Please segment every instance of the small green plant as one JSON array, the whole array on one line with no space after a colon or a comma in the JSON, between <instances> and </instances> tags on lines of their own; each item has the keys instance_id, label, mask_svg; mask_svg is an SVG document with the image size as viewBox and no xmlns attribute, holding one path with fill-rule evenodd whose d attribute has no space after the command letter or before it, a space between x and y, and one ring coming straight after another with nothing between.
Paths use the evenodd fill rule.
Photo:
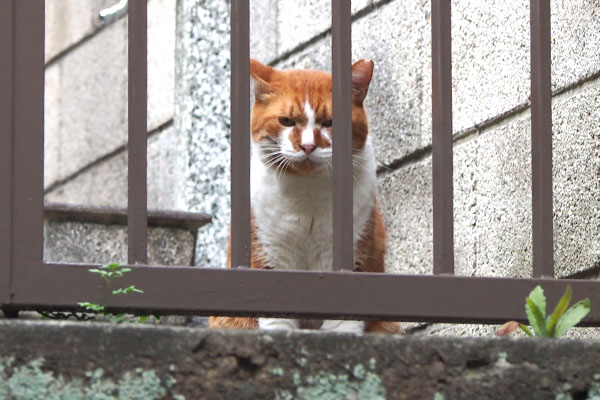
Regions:
<instances>
[{"instance_id":1,"label":"small green plant","mask_svg":"<svg viewBox=\"0 0 600 400\"><path fill-rule=\"evenodd\" d=\"M106 287L111 291L112 295L135 293L143 293L143 290L138 289L134 285L124 288L112 289L113 285L115 279L123 277L125 273L130 272L132 268L126 268L117 263L111 263L100 267L97 269L90 269L89 272L97 274L106 282ZM96 303L86 302L80 302L77 304L88 312L101 314L108 318L113 323L121 323L129 320L129 317L125 313L115 314L107 311L105 305ZM136 322L147 322L148 316L139 316Z\"/></svg>"},{"instance_id":2,"label":"small green plant","mask_svg":"<svg viewBox=\"0 0 600 400\"><path fill-rule=\"evenodd\" d=\"M98 268L90 269L89 272L99 275L106 283L107 292L104 297L102 304L87 302L79 302L78 305L83 308L86 312L80 312L38 311L42 319L63 320L73 318L79 321L87 321L96 319L94 315L89 314L100 314L109 319L111 323L134 322L138 322L142 323L147 321L150 317L145 315L136 317L122 313L117 314L107 311L105 306L106 298L109 293L112 295L124 295L132 293L144 293L133 285L125 288L112 289L113 285L115 279L122 277L132 269L124 267L117 263L111 263ZM157 321L161 318L157 315L153 315Z\"/></svg>"},{"instance_id":3,"label":"small green plant","mask_svg":"<svg viewBox=\"0 0 600 400\"><path fill-rule=\"evenodd\" d=\"M554 309L552 314L546 316L546 298L542 289L539 285L534 288L526 299L525 310L532 331L526 325L513 321L508 322L498 329L497 335L502 336L507 335L520 328L529 336L552 338L562 337L568 330L580 322L590 311L590 299L581 300L569 307L572 297L572 291L570 286L567 286L565 292Z\"/></svg>"}]
</instances>

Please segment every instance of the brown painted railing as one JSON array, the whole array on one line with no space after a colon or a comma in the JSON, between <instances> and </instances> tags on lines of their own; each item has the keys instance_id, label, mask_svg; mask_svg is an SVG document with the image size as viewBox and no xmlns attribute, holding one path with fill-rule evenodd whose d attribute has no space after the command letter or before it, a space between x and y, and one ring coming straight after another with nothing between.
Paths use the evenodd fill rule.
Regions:
<instances>
[{"instance_id":1,"label":"brown painted railing","mask_svg":"<svg viewBox=\"0 0 600 400\"><path fill-rule=\"evenodd\" d=\"M232 152L232 269L147 266L146 261L148 215L146 205L146 0L130 0L129 13L129 262L135 269L123 279L145 289L145 294L111 299L108 305L115 310L185 314L251 315L353 318L374 318L398 320L495 323L513 319L524 320L523 299L535 285L542 284L552 303L569 283L578 296L591 298L593 304L600 304L600 282L553 279L552 188L550 57L550 8L548 0L531 0L531 17L533 277L529 279L454 276L452 157L451 13L449 0L432 0L433 168L434 261L433 274L425 276L358 273L348 272L353 266L352 235L351 145L349 136L336 135L333 158L334 224L334 272L254 271L248 269L250 259L249 134L249 6L247 0L232 0L231 24L232 60L231 94ZM2 0L0 4L0 250L0 303L5 310L44 309L74 309L80 300L101 301L103 288L84 265L45 263L42 258L44 105L44 2L37 0ZM333 82L334 122L337 132L349 131L351 124L350 86L351 24L350 1L332 0ZM600 307L595 307L582 324L600 326Z\"/></svg>"}]
</instances>

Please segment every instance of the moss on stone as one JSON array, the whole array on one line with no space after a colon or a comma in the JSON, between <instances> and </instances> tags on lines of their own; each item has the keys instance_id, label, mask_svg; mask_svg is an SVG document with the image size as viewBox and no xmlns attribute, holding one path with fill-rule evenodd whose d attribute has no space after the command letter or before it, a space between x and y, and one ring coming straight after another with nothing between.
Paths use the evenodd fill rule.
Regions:
<instances>
[{"instance_id":1,"label":"moss on stone","mask_svg":"<svg viewBox=\"0 0 600 400\"><path fill-rule=\"evenodd\" d=\"M277 392L279 398L284 399L311 400L341 400L351 398L377 400L384 400L386 397L386 390L379 376L372 372L367 372L363 365L357 365L353 370L352 376L345 374L337 374L321 371L314 375L308 375L302 380L298 372L293 372L293 380L296 387L295 392L287 391Z\"/></svg>"},{"instance_id":2,"label":"moss on stone","mask_svg":"<svg viewBox=\"0 0 600 400\"><path fill-rule=\"evenodd\" d=\"M184 400L185 397L169 392L176 382L171 375L163 383L155 371L138 369L124 373L116 382L110 378L104 377L104 372L101 368L85 372L86 379L55 376L53 372L43 370L44 359L40 358L19 366L15 365L14 358L0 358L0 398L8 398L16 400L109 400L117 399L138 400L146 400L161 399L168 393L179 400Z\"/></svg>"}]
</instances>

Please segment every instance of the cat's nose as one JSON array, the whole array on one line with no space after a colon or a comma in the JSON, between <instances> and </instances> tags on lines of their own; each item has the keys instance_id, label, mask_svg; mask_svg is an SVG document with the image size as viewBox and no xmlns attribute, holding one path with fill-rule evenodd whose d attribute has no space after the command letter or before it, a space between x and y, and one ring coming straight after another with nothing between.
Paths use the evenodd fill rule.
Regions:
<instances>
[{"instance_id":1,"label":"cat's nose","mask_svg":"<svg viewBox=\"0 0 600 400\"><path fill-rule=\"evenodd\" d=\"M299 145L308 156L311 152L313 152L316 147L314 144L302 144L303 145Z\"/></svg>"}]
</instances>

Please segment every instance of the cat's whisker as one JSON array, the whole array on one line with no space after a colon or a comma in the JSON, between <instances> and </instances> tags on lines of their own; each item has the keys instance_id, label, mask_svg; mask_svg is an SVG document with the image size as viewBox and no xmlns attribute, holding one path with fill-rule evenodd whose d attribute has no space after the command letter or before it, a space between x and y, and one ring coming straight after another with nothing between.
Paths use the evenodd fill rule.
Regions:
<instances>
[{"instance_id":1,"label":"cat's whisker","mask_svg":"<svg viewBox=\"0 0 600 400\"><path fill-rule=\"evenodd\" d=\"M278 157L277 164L278 164L276 168L275 167L275 171L276 173L279 168L280 170L280 168L286 160L287 159L283 156L282 155L279 159Z\"/></svg>"},{"instance_id":2,"label":"cat's whisker","mask_svg":"<svg viewBox=\"0 0 600 400\"><path fill-rule=\"evenodd\" d=\"M262 160L270 158L275 156L281 153L277 152L269 152L271 153L260 154L259 157Z\"/></svg>"},{"instance_id":3,"label":"cat's whisker","mask_svg":"<svg viewBox=\"0 0 600 400\"><path fill-rule=\"evenodd\" d=\"M363 191L364 188L360 181L353 173L353 179L355 183L358 188L359 191Z\"/></svg>"},{"instance_id":4,"label":"cat's whisker","mask_svg":"<svg viewBox=\"0 0 600 400\"><path fill-rule=\"evenodd\" d=\"M291 159L287 159L284 163L281 173L281 174L285 173L285 172L290 165L291 165L292 161Z\"/></svg>"},{"instance_id":5,"label":"cat's whisker","mask_svg":"<svg viewBox=\"0 0 600 400\"><path fill-rule=\"evenodd\" d=\"M270 148L279 148L280 146L280 144L274 142L272 143L261 143L256 146L261 149Z\"/></svg>"},{"instance_id":6,"label":"cat's whisker","mask_svg":"<svg viewBox=\"0 0 600 400\"><path fill-rule=\"evenodd\" d=\"M275 164L280 163L283 159L284 161L284 156L281 154L277 154L277 155L272 158L274 159L272 159L266 163L265 164L266 167L269 168L273 167Z\"/></svg>"},{"instance_id":7,"label":"cat's whisker","mask_svg":"<svg viewBox=\"0 0 600 400\"><path fill-rule=\"evenodd\" d=\"M278 168L278 178L281 178L285 170L285 166L287 162L287 160L285 160L280 164L280 168Z\"/></svg>"},{"instance_id":8,"label":"cat's whisker","mask_svg":"<svg viewBox=\"0 0 600 400\"><path fill-rule=\"evenodd\" d=\"M263 157L265 156L277 154L281 154L281 151L273 149L274 150L268 151L266 151L259 154L259 156Z\"/></svg>"},{"instance_id":9,"label":"cat's whisker","mask_svg":"<svg viewBox=\"0 0 600 400\"><path fill-rule=\"evenodd\" d=\"M361 165L367 165L368 161L369 160L356 159L352 159L352 161L354 164Z\"/></svg>"},{"instance_id":10,"label":"cat's whisker","mask_svg":"<svg viewBox=\"0 0 600 400\"><path fill-rule=\"evenodd\" d=\"M274 153L270 154L262 156L259 157L261 161L265 162L269 162L271 160L280 156L280 153Z\"/></svg>"},{"instance_id":11,"label":"cat's whisker","mask_svg":"<svg viewBox=\"0 0 600 400\"><path fill-rule=\"evenodd\" d=\"M330 162L327 160L325 160L326 166L327 168L326 169L328 178L332 177L331 176L331 174L332 168Z\"/></svg>"},{"instance_id":12,"label":"cat's whisker","mask_svg":"<svg viewBox=\"0 0 600 400\"><path fill-rule=\"evenodd\" d=\"M367 169L367 165L366 163L362 163L358 161L353 160L353 166L357 168L358 169L363 170Z\"/></svg>"},{"instance_id":13,"label":"cat's whisker","mask_svg":"<svg viewBox=\"0 0 600 400\"><path fill-rule=\"evenodd\" d=\"M363 165L359 164L353 164L354 169L358 171L362 171L361 172L365 170L367 168Z\"/></svg>"},{"instance_id":14,"label":"cat's whisker","mask_svg":"<svg viewBox=\"0 0 600 400\"><path fill-rule=\"evenodd\" d=\"M275 169L275 173L279 179L280 175L281 176L283 169L284 164L290 160L286 158L282 155L280 159L281 163L280 161L279 163Z\"/></svg>"},{"instance_id":15,"label":"cat's whisker","mask_svg":"<svg viewBox=\"0 0 600 400\"><path fill-rule=\"evenodd\" d=\"M273 165L273 164L277 162L280 156L278 155L274 155L262 160L265 165L267 168Z\"/></svg>"},{"instance_id":16,"label":"cat's whisker","mask_svg":"<svg viewBox=\"0 0 600 400\"><path fill-rule=\"evenodd\" d=\"M275 152L281 151L280 150L282 149L278 146L275 146L271 147L262 147L258 150L262 153Z\"/></svg>"},{"instance_id":17,"label":"cat's whisker","mask_svg":"<svg viewBox=\"0 0 600 400\"><path fill-rule=\"evenodd\" d=\"M271 172L278 177L279 175L278 176L278 171L281 165L281 163L280 163L275 166L273 171Z\"/></svg>"},{"instance_id":18,"label":"cat's whisker","mask_svg":"<svg viewBox=\"0 0 600 400\"><path fill-rule=\"evenodd\" d=\"M353 154L352 157L354 159L367 160L367 158L363 156L355 154Z\"/></svg>"},{"instance_id":19,"label":"cat's whisker","mask_svg":"<svg viewBox=\"0 0 600 400\"><path fill-rule=\"evenodd\" d=\"M284 165L284 171L286 171L289 167L291 164L291 160L288 159L286 163Z\"/></svg>"},{"instance_id":20,"label":"cat's whisker","mask_svg":"<svg viewBox=\"0 0 600 400\"><path fill-rule=\"evenodd\" d=\"M267 169L269 169L273 167L277 164L279 160L275 160L271 162L267 165L266 164Z\"/></svg>"}]
</instances>

